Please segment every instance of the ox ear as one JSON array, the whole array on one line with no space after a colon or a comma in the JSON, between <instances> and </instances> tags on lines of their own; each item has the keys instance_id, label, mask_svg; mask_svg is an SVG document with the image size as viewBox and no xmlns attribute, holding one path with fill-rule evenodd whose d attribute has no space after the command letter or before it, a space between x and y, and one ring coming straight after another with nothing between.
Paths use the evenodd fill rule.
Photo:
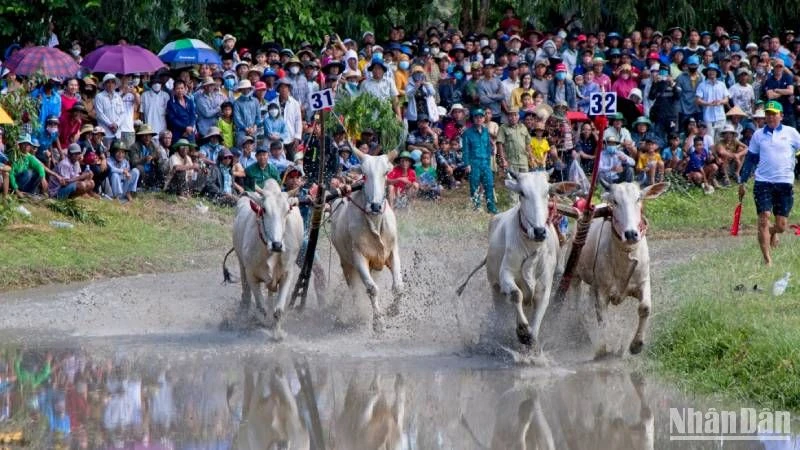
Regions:
<instances>
[{"instance_id":1,"label":"ox ear","mask_svg":"<svg viewBox=\"0 0 800 450\"><path fill-rule=\"evenodd\" d=\"M251 199L250 200L250 205L251 209L256 215L260 217L263 216L264 211L262 206L261 206Z\"/></svg>"},{"instance_id":2,"label":"ox ear","mask_svg":"<svg viewBox=\"0 0 800 450\"><path fill-rule=\"evenodd\" d=\"M647 187L642 190L642 198L647 200L654 199L658 197L662 194L667 191L671 184L667 182L660 182Z\"/></svg>"},{"instance_id":3,"label":"ox ear","mask_svg":"<svg viewBox=\"0 0 800 450\"><path fill-rule=\"evenodd\" d=\"M288 201L290 208L295 207L299 205L299 199L295 196L288 198Z\"/></svg>"},{"instance_id":4,"label":"ox ear","mask_svg":"<svg viewBox=\"0 0 800 450\"><path fill-rule=\"evenodd\" d=\"M505 186L510 190L519 193L521 193L521 188L519 182L515 179L506 179L505 182Z\"/></svg>"},{"instance_id":5,"label":"ox ear","mask_svg":"<svg viewBox=\"0 0 800 450\"><path fill-rule=\"evenodd\" d=\"M549 191L551 195L552 194L562 196L567 196L571 195L580 189L580 184L570 181L566 181L562 182L551 184Z\"/></svg>"}]
</instances>

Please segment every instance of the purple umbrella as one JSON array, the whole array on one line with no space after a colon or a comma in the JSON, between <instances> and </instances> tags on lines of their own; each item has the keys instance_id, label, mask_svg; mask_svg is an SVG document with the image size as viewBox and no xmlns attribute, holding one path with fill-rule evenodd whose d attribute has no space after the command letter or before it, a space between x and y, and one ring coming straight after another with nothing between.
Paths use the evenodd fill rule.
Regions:
<instances>
[{"instance_id":1,"label":"purple umbrella","mask_svg":"<svg viewBox=\"0 0 800 450\"><path fill-rule=\"evenodd\" d=\"M5 67L16 74L24 76L29 76L36 75L37 73L49 78L64 78L76 75L80 68L71 56L55 48L39 46L26 48L20 50L9 58L5 63Z\"/></svg>"},{"instance_id":2,"label":"purple umbrella","mask_svg":"<svg viewBox=\"0 0 800 450\"><path fill-rule=\"evenodd\" d=\"M163 67L164 63L154 54L148 50L135 45L107 45L99 48L86 55L81 64L82 66L95 72L122 74L147 73L152 73Z\"/></svg>"}]
</instances>

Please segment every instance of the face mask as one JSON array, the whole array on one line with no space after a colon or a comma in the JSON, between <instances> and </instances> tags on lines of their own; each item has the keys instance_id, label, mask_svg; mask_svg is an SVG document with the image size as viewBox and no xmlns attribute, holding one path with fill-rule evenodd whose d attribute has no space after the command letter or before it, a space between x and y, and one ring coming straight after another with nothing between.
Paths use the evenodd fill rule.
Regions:
<instances>
[{"instance_id":1,"label":"face mask","mask_svg":"<svg viewBox=\"0 0 800 450\"><path fill-rule=\"evenodd\" d=\"M166 82L166 84L165 85L168 90L172 90L172 89L174 85L174 80L170 79Z\"/></svg>"},{"instance_id":2,"label":"face mask","mask_svg":"<svg viewBox=\"0 0 800 450\"><path fill-rule=\"evenodd\" d=\"M402 70L406 70L408 69L410 64L409 63L408 61L401 61L399 64L399 68Z\"/></svg>"},{"instance_id":3,"label":"face mask","mask_svg":"<svg viewBox=\"0 0 800 450\"><path fill-rule=\"evenodd\" d=\"M51 134L54 134L58 132L58 127L56 126L48 126L47 128L47 132Z\"/></svg>"},{"instance_id":4,"label":"face mask","mask_svg":"<svg viewBox=\"0 0 800 450\"><path fill-rule=\"evenodd\" d=\"M133 78L132 83L133 87L138 87L140 85L141 79L139 78Z\"/></svg>"},{"instance_id":5,"label":"face mask","mask_svg":"<svg viewBox=\"0 0 800 450\"><path fill-rule=\"evenodd\" d=\"M318 75L318 71L316 70L312 70L310 74L311 79L313 79L317 77Z\"/></svg>"},{"instance_id":6,"label":"face mask","mask_svg":"<svg viewBox=\"0 0 800 450\"><path fill-rule=\"evenodd\" d=\"M559 72L555 74L556 81L557 80L565 80L566 78L566 73L562 72Z\"/></svg>"},{"instance_id":7,"label":"face mask","mask_svg":"<svg viewBox=\"0 0 800 450\"><path fill-rule=\"evenodd\" d=\"M458 81L460 81L464 79L464 73L460 71L458 71L454 73L454 78Z\"/></svg>"},{"instance_id":8,"label":"face mask","mask_svg":"<svg viewBox=\"0 0 800 450\"><path fill-rule=\"evenodd\" d=\"M271 108L273 109L269 109L268 112L271 117L274 118L278 116L279 110L277 109Z\"/></svg>"},{"instance_id":9,"label":"face mask","mask_svg":"<svg viewBox=\"0 0 800 450\"><path fill-rule=\"evenodd\" d=\"M76 57L79 56L80 56L80 49L72 49L71 52L72 55Z\"/></svg>"},{"instance_id":10,"label":"face mask","mask_svg":"<svg viewBox=\"0 0 800 450\"><path fill-rule=\"evenodd\" d=\"M479 44L481 48L485 47L489 45L489 41L487 40L481 40L480 39Z\"/></svg>"},{"instance_id":11,"label":"face mask","mask_svg":"<svg viewBox=\"0 0 800 450\"><path fill-rule=\"evenodd\" d=\"M697 71L697 67L689 67L689 72L694 73Z\"/></svg>"},{"instance_id":12,"label":"face mask","mask_svg":"<svg viewBox=\"0 0 800 450\"><path fill-rule=\"evenodd\" d=\"M669 74L669 72L667 71L659 71L659 76L663 77L667 77Z\"/></svg>"},{"instance_id":13,"label":"face mask","mask_svg":"<svg viewBox=\"0 0 800 450\"><path fill-rule=\"evenodd\" d=\"M738 52L742 49L741 48L740 44L731 44L731 46L730 47L732 52Z\"/></svg>"},{"instance_id":14,"label":"face mask","mask_svg":"<svg viewBox=\"0 0 800 450\"><path fill-rule=\"evenodd\" d=\"M373 57L381 59L383 58L383 53L379 52L375 52L377 53L373 53Z\"/></svg>"},{"instance_id":15,"label":"face mask","mask_svg":"<svg viewBox=\"0 0 800 450\"><path fill-rule=\"evenodd\" d=\"M422 81L424 79L424 75L420 73L416 73L412 76L412 80L416 82Z\"/></svg>"},{"instance_id":16,"label":"face mask","mask_svg":"<svg viewBox=\"0 0 800 450\"><path fill-rule=\"evenodd\" d=\"M252 90L248 92L243 94L244 96L249 98L253 97L254 93Z\"/></svg>"},{"instance_id":17,"label":"face mask","mask_svg":"<svg viewBox=\"0 0 800 450\"><path fill-rule=\"evenodd\" d=\"M153 83L151 87L152 91L158 93L161 91L161 87L162 87L160 83Z\"/></svg>"},{"instance_id":18,"label":"face mask","mask_svg":"<svg viewBox=\"0 0 800 450\"><path fill-rule=\"evenodd\" d=\"M215 48L220 48L222 45L222 39L217 37L218 38L214 38L212 44L214 47Z\"/></svg>"},{"instance_id":19,"label":"face mask","mask_svg":"<svg viewBox=\"0 0 800 450\"><path fill-rule=\"evenodd\" d=\"M291 74L296 75L299 73L300 69L300 68L295 65L296 66L292 66L289 70Z\"/></svg>"},{"instance_id":20,"label":"face mask","mask_svg":"<svg viewBox=\"0 0 800 450\"><path fill-rule=\"evenodd\" d=\"M603 150L608 154L612 154L616 153L617 149L617 146L615 145L607 145L605 149Z\"/></svg>"},{"instance_id":21,"label":"face mask","mask_svg":"<svg viewBox=\"0 0 800 450\"><path fill-rule=\"evenodd\" d=\"M348 88L352 91L354 91L358 89L358 83L356 82L347 82L347 84Z\"/></svg>"},{"instance_id":22,"label":"face mask","mask_svg":"<svg viewBox=\"0 0 800 450\"><path fill-rule=\"evenodd\" d=\"M231 78L227 78L224 80L224 84L226 88L226 89L231 90L235 87L235 80Z\"/></svg>"}]
</instances>

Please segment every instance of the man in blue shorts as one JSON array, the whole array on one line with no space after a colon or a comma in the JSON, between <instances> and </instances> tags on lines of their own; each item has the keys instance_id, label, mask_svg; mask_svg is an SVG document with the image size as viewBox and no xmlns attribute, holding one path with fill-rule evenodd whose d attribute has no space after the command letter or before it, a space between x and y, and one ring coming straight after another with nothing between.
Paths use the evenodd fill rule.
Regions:
<instances>
[{"instance_id":1,"label":"man in blue shorts","mask_svg":"<svg viewBox=\"0 0 800 450\"><path fill-rule=\"evenodd\" d=\"M772 100L765 105L766 125L754 133L751 139L748 152L739 177L739 198L743 198L745 191L745 184L755 168L755 181L753 190L758 216L758 240L765 263L768 267L772 262L770 250L778 245L778 234L786 231L787 219L793 204L793 192L795 153L800 146L800 134L795 128L781 123L783 116L783 107L778 101ZM773 213L775 217L774 226L770 222L770 217Z\"/></svg>"}]
</instances>

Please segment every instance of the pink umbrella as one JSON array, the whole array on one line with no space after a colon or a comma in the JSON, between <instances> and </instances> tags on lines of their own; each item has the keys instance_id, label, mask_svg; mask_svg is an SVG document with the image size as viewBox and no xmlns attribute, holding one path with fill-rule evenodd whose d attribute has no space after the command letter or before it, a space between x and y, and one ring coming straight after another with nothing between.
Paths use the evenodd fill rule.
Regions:
<instances>
[{"instance_id":1,"label":"pink umbrella","mask_svg":"<svg viewBox=\"0 0 800 450\"><path fill-rule=\"evenodd\" d=\"M64 78L73 76L81 69L71 56L55 48L39 46L21 49L6 61L5 67L19 75L28 76L32 76L38 73L49 78Z\"/></svg>"},{"instance_id":2,"label":"pink umbrella","mask_svg":"<svg viewBox=\"0 0 800 450\"><path fill-rule=\"evenodd\" d=\"M95 72L122 74L147 73L152 73L163 67L164 63L153 53L146 49L135 45L107 45L99 48L86 55L81 64L82 66Z\"/></svg>"}]
</instances>

